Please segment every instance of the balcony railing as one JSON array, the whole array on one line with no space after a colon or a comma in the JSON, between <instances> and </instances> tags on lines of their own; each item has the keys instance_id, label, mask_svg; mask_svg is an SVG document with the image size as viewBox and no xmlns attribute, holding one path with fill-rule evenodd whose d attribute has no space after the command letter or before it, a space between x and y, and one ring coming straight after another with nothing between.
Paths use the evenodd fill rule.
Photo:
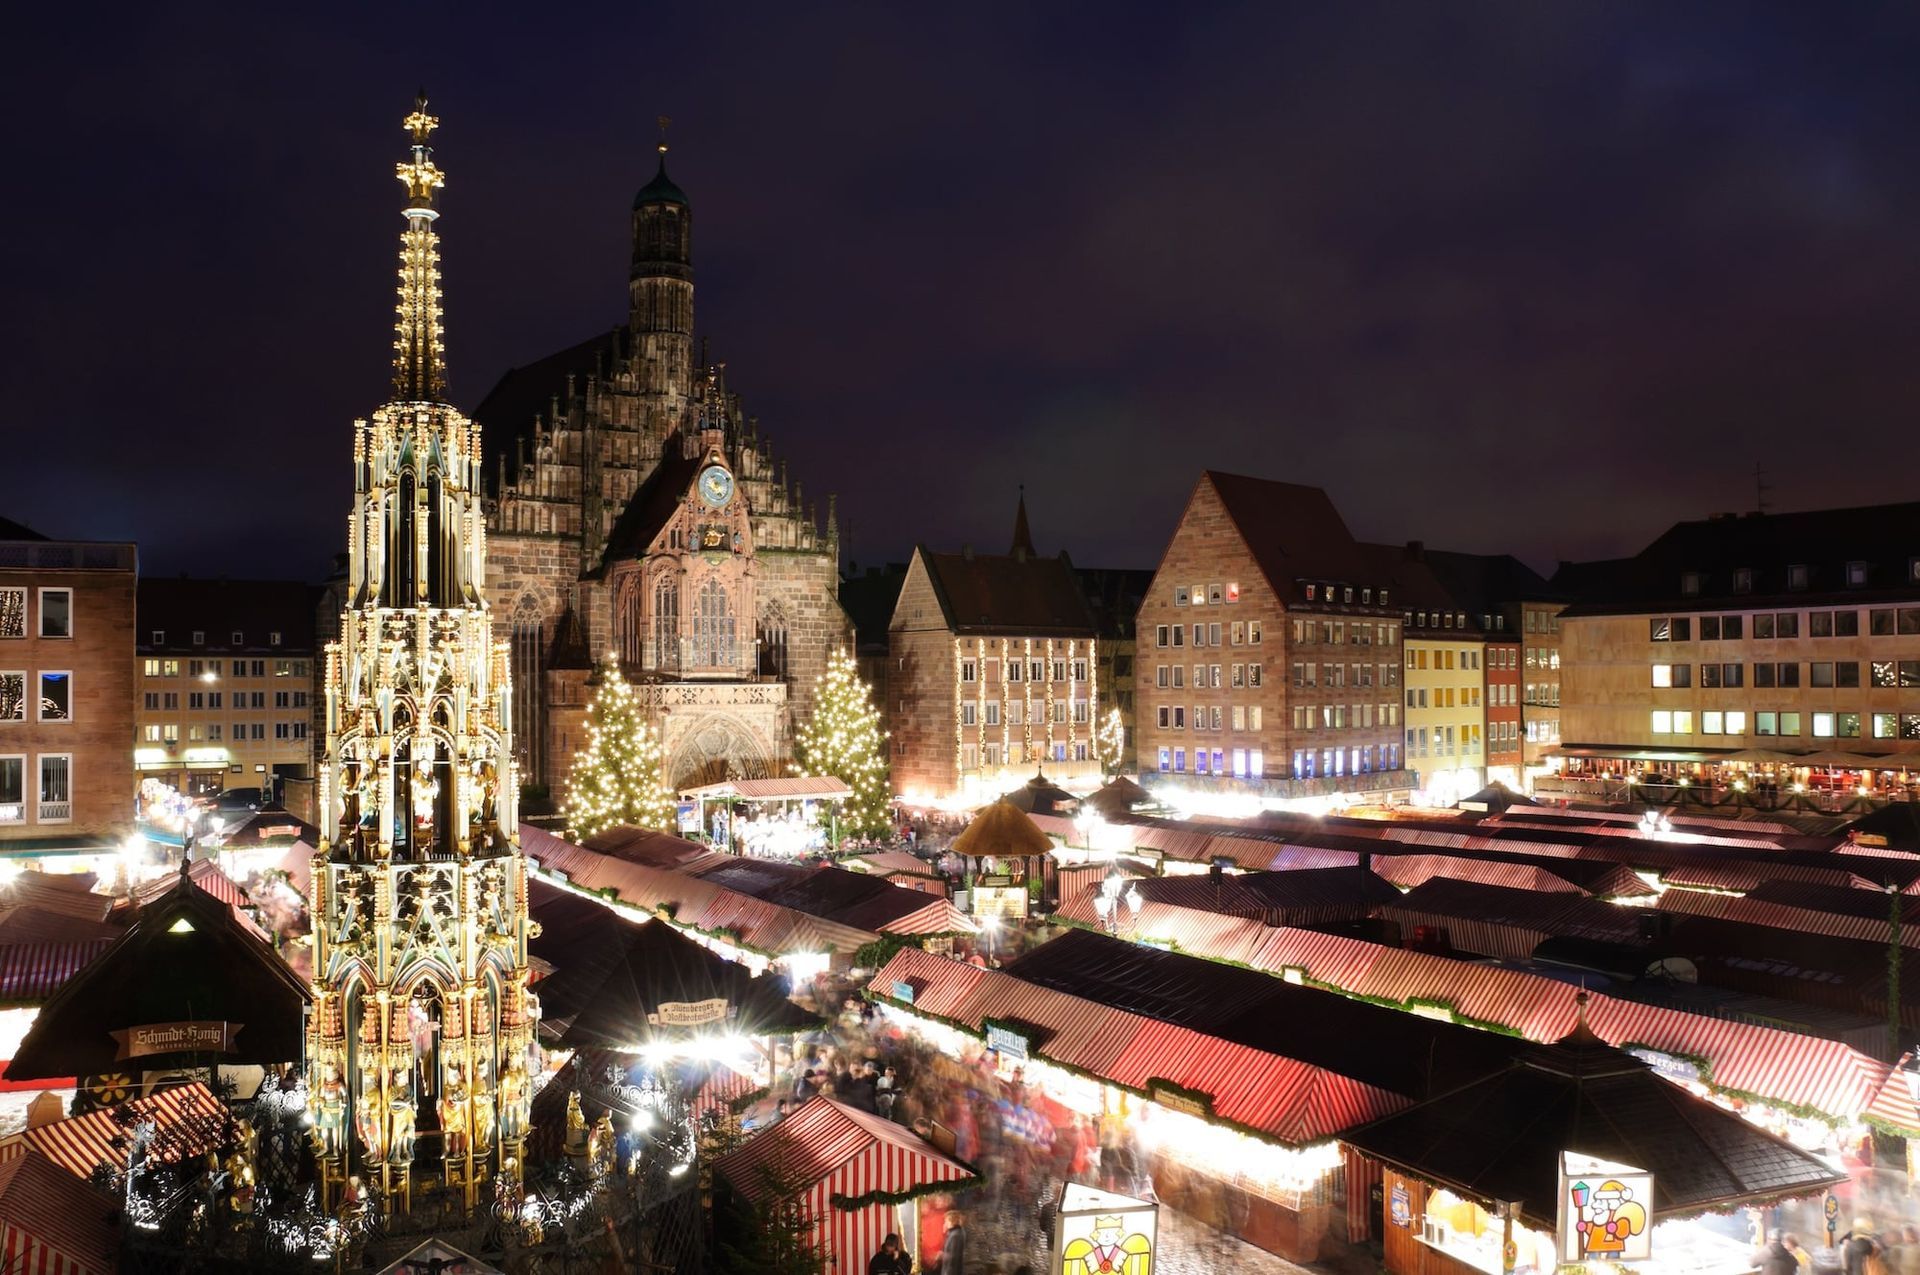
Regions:
<instances>
[{"instance_id":1,"label":"balcony railing","mask_svg":"<svg viewBox=\"0 0 1920 1275\"><path fill-rule=\"evenodd\" d=\"M759 643L755 640L714 641L691 638L683 638L670 642L644 642L638 661L630 657L623 661L628 671L646 674L696 674L705 673L735 675L755 671Z\"/></svg>"},{"instance_id":2,"label":"balcony railing","mask_svg":"<svg viewBox=\"0 0 1920 1275\"><path fill-rule=\"evenodd\" d=\"M12 802L8 803L0 803L0 825L13 824L24 824L26 820L26 805L22 802Z\"/></svg>"},{"instance_id":3,"label":"balcony railing","mask_svg":"<svg viewBox=\"0 0 1920 1275\"><path fill-rule=\"evenodd\" d=\"M38 821L43 823L71 821L72 816L72 804L69 800L56 802L40 801L38 811Z\"/></svg>"}]
</instances>

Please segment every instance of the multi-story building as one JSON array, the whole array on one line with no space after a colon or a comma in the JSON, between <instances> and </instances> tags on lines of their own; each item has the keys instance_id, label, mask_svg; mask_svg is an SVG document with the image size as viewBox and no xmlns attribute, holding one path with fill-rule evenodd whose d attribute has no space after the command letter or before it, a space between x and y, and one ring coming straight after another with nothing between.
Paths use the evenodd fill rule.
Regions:
<instances>
[{"instance_id":1,"label":"multi-story building","mask_svg":"<svg viewBox=\"0 0 1920 1275\"><path fill-rule=\"evenodd\" d=\"M1795 513L1725 516L1677 524L1633 558L1565 567L1554 581L1578 599L1559 616L1563 751L1583 763L1633 771L1651 765L1714 780L1714 764L1735 752L1756 750L1816 774L1812 782L1846 782L1877 789L1889 781L1874 772L1903 771L1920 755L1920 503Z\"/></svg>"},{"instance_id":2,"label":"multi-story building","mask_svg":"<svg viewBox=\"0 0 1920 1275\"><path fill-rule=\"evenodd\" d=\"M142 777L157 777L186 793L203 795L236 788L259 788L276 797L282 780L308 780L314 773L313 701L316 670L316 608L321 588L298 581L148 578L139 582L138 678L132 755Z\"/></svg>"},{"instance_id":3,"label":"multi-story building","mask_svg":"<svg viewBox=\"0 0 1920 1275\"><path fill-rule=\"evenodd\" d=\"M1477 619L1445 596L1429 595L1404 614L1405 731L1407 767L1415 773L1421 798L1444 806L1478 790L1484 782L1486 718L1484 661L1486 641Z\"/></svg>"},{"instance_id":4,"label":"multi-story building","mask_svg":"<svg viewBox=\"0 0 1920 1275\"><path fill-rule=\"evenodd\" d=\"M1423 554L1427 565L1455 603L1457 617L1462 611L1477 623L1484 640L1482 656L1484 723L1482 763L1488 783L1496 781L1523 792L1529 783L1527 745L1532 712L1528 694L1527 628L1529 615L1557 613L1559 604L1541 601L1554 595L1544 578L1510 555L1487 555L1429 551ZM1557 686L1557 655L1553 675Z\"/></svg>"},{"instance_id":5,"label":"multi-story building","mask_svg":"<svg viewBox=\"0 0 1920 1275\"><path fill-rule=\"evenodd\" d=\"M1403 796L1413 787L1401 750L1402 581L1425 575L1412 565L1355 541L1324 490L1210 471L1202 473L1156 571L1138 618L1135 675L1138 765L1144 782L1190 807L1223 809Z\"/></svg>"},{"instance_id":6,"label":"multi-story building","mask_svg":"<svg viewBox=\"0 0 1920 1275\"><path fill-rule=\"evenodd\" d=\"M1550 772L1558 762L1557 751L1561 743L1561 677L1560 616L1566 605L1562 599L1524 602L1522 620L1522 694L1525 743L1523 756L1524 776L1530 786L1532 780Z\"/></svg>"},{"instance_id":7,"label":"multi-story building","mask_svg":"<svg viewBox=\"0 0 1920 1275\"><path fill-rule=\"evenodd\" d=\"M0 852L9 855L116 848L133 829L135 808L134 772L127 744L133 729L134 682L133 667L137 558L133 544L57 541L14 523L0 519Z\"/></svg>"},{"instance_id":8,"label":"multi-story building","mask_svg":"<svg viewBox=\"0 0 1920 1275\"><path fill-rule=\"evenodd\" d=\"M978 803L1017 786L1039 770L1057 784L1081 791L1097 786L1101 777L1095 742L1101 699L1097 627L1068 557L1039 557L1026 534L1023 508L1012 551L1005 555L945 554L916 547L890 625L889 687L893 790L912 804Z\"/></svg>"}]
</instances>

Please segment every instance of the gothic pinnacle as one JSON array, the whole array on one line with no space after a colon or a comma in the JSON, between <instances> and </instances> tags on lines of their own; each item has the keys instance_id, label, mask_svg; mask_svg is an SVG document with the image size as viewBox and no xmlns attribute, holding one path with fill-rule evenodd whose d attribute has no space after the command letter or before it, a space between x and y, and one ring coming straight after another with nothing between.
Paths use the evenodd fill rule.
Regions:
<instances>
[{"instance_id":1,"label":"gothic pinnacle","mask_svg":"<svg viewBox=\"0 0 1920 1275\"><path fill-rule=\"evenodd\" d=\"M444 176L434 163L428 140L439 121L427 113L424 92L416 100L414 110L402 123L411 138L411 159L396 165L396 177L407 188L408 202L402 213L408 221L401 248L394 348L393 398L397 402L444 402L446 394L442 318L437 236L432 227L440 212L433 206L434 192L444 186Z\"/></svg>"}]
</instances>

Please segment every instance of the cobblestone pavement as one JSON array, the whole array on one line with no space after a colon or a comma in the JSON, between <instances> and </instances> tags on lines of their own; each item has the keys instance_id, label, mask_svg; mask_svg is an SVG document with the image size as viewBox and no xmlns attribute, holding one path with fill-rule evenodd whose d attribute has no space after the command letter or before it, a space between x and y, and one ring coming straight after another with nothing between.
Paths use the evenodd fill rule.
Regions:
<instances>
[{"instance_id":1,"label":"cobblestone pavement","mask_svg":"<svg viewBox=\"0 0 1920 1275\"><path fill-rule=\"evenodd\" d=\"M1153 1265L1154 1275L1324 1275L1312 1269L1297 1265L1207 1226L1163 1205L1160 1214L1158 1248ZM1043 1210L1031 1213L980 1203L972 1206L969 1275L998 1271L999 1275L1010 1275L1024 1263L1037 1273L1047 1271L1051 1236L1041 1230L1051 1225L1051 1214Z\"/></svg>"}]
</instances>

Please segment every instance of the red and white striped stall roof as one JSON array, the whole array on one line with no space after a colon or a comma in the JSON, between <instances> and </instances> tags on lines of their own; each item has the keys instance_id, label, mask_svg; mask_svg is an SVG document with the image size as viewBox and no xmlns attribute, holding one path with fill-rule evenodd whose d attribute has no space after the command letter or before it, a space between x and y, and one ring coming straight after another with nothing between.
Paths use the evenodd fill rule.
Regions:
<instances>
[{"instance_id":1,"label":"red and white striped stall roof","mask_svg":"<svg viewBox=\"0 0 1920 1275\"><path fill-rule=\"evenodd\" d=\"M1884 1084L1889 1067L1841 1043L1740 1022L1715 1019L1678 1010L1593 995L1587 1007L1587 1021L1596 1034L1617 1047L1642 1046L1660 1052L1708 1060L1713 1086L1755 1095L1771 1101L1806 1106L1833 1116L1854 1116L1866 1110Z\"/></svg>"},{"instance_id":2,"label":"red and white striped stall roof","mask_svg":"<svg viewBox=\"0 0 1920 1275\"><path fill-rule=\"evenodd\" d=\"M99 1166L117 1167L123 1164L125 1152L112 1143L124 1130L110 1111L96 1111L27 1130L0 1145L0 1163L35 1149L73 1175L84 1180ZM163 1090L129 1104L142 1117L152 1119L158 1128L195 1130L204 1124L211 1132L189 1135L179 1149L179 1158L203 1154L217 1146L222 1133L217 1123L225 1116L226 1108L202 1083Z\"/></svg>"},{"instance_id":3,"label":"red and white striped stall roof","mask_svg":"<svg viewBox=\"0 0 1920 1275\"><path fill-rule=\"evenodd\" d=\"M1378 855L1370 865L1376 874L1406 890L1439 876L1485 884L1538 891L1583 893L1579 886L1545 868L1533 865L1437 854Z\"/></svg>"},{"instance_id":4,"label":"red and white striped stall roof","mask_svg":"<svg viewBox=\"0 0 1920 1275\"><path fill-rule=\"evenodd\" d=\"M819 1096L716 1162L715 1172L744 1197L757 1201L768 1197L775 1181L801 1191L835 1271L858 1272L890 1233L906 1233L900 1222L900 1206L872 1200L878 1193L901 1194L948 1183L959 1190L978 1183L974 1171L893 1122Z\"/></svg>"},{"instance_id":5,"label":"red and white striped stall roof","mask_svg":"<svg viewBox=\"0 0 1920 1275\"><path fill-rule=\"evenodd\" d=\"M0 1164L0 1269L11 1275L108 1275L116 1269L113 1231L100 1197L89 1186L63 1170L41 1153L30 1149Z\"/></svg>"},{"instance_id":6,"label":"red and white striped stall roof","mask_svg":"<svg viewBox=\"0 0 1920 1275\"><path fill-rule=\"evenodd\" d=\"M1412 1106L1405 1097L1298 1060L1222 1040L1191 1029L1147 1019L1106 1071L1116 1083L1146 1091L1156 1079L1209 1094L1214 1115L1296 1146L1327 1140L1344 1130Z\"/></svg>"},{"instance_id":7,"label":"red and white striped stall roof","mask_svg":"<svg viewBox=\"0 0 1920 1275\"><path fill-rule=\"evenodd\" d=\"M948 900L943 897L932 900L924 907L880 926L881 932L906 936L975 933L979 928L972 918L961 912Z\"/></svg>"},{"instance_id":8,"label":"red and white striped stall roof","mask_svg":"<svg viewBox=\"0 0 1920 1275\"><path fill-rule=\"evenodd\" d=\"M0 1004L39 1003L51 995L62 983L85 967L114 943L113 938L88 941L16 944L0 947Z\"/></svg>"}]
</instances>

